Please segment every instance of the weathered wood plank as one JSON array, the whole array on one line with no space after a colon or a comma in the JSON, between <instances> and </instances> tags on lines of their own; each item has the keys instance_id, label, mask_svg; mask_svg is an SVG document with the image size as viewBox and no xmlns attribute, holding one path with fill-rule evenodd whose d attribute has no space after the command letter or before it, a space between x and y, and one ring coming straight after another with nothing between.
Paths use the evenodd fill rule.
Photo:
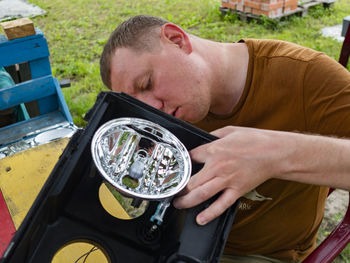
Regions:
<instances>
[{"instance_id":1,"label":"weathered wood plank","mask_svg":"<svg viewBox=\"0 0 350 263\"><path fill-rule=\"evenodd\" d=\"M17 19L12 21L4 22L0 24L2 28L7 39L10 40L36 34L35 33L34 25L33 23L30 19L26 18L20 18L22 19Z\"/></svg>"}]
</instances>

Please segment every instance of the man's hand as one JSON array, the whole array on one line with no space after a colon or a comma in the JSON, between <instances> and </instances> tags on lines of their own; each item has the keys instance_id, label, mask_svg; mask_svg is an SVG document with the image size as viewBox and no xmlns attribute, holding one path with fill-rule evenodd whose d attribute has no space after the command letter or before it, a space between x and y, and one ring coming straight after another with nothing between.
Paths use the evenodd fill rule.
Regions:
<instances>
[{"instance_id":1,"label":"man's hand","mask_svg":"<svg viewBox=\"0 0 350 263\"><path fill-rule=\"evenodd\" d=\"M207 200L221 191L219 198L197 216L196 220L198 224L203 225L219 216L239 198L267 180L273 178L310 184L321 185L350 190L350 140L321 136L308 135L288 132L264 130L260 129L237 127L226 127L213 132L219 139L210 143L197 147L190 152L192 160L200 163L204 163L204 167L196 174L192 176L182 196L178 197L174 200L174 206L178 208L189 208L197 205Z\"/></svg>"},{"instance_id":2,"label":"man's hand","mask_svg":"<svg viewBox=\"0 0 350 263\"><path fill-rule=\"evenodd\" d=\"M191 177L186 189L186 194L175 199L174 204L176 208L188 208L200 204L213 196L219 192L222 192L219 198L206 209L199 214L196 219L198 224L203 225L207 223L220 215L239 198L273 176L276 170L273 164L280 161L282 156L278 151L279 146L270 131L247 128L235 127L226 127L215 131L211 133L220 138L210 143L197 147L190 152L192 160L200 163L204 163L204 167L196 174Z\"/></svg>"}]
</instances>

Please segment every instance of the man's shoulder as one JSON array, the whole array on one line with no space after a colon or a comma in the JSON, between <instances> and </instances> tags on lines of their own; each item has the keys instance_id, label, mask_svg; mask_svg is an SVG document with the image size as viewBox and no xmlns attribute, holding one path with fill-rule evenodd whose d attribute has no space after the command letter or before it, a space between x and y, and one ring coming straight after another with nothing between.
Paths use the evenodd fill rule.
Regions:
<instances>
[{"instance_id":1,"label":"man's shoulder","mask_svg":"<svg viewBox=\"0 0 350 263\"><path fill-rule=\"evenodd\" d=\"M247 45L250 52L254 57L279 58L283 57L286 58L298 60L303 61L309 61L314 59L324 53L293 43L281 40L267 39L242 39Z\"/></svg>"}]
</instances>

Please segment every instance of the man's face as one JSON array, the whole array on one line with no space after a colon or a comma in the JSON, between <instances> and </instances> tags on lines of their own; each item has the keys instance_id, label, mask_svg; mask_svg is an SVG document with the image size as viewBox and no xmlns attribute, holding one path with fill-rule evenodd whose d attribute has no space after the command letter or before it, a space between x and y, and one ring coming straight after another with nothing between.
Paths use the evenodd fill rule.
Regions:
<instances>
[{"instance_id":1,"label":"man's face","mask_svg":"<svg viewBox=\"0 0 350 263\"><path fill-rule=\"evenodd\" d=\"M203 67L202 61L194 55L185 53L176 45L169 43L162 44L151 52L144 51L138 52L128 48L118 48L113 55L111 59L111 87L113 91L126 93L154 107L178 118L193 123L198 122L206 116L209 110L210 104L210 97L209 90L206 79L206 75L202 69Z\"/></svg>"}]
</instances>

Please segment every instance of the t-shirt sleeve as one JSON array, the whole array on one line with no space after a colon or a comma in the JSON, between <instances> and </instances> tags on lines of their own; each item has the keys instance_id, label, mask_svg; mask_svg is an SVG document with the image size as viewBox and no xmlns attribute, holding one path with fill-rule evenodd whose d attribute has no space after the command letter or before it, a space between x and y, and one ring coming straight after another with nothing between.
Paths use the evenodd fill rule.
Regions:
<instances>
[{"instance_id":1,"label":"t-shirt sleeve","mask_svg":"<svg viewBox=\"0 0 350 263\"><path fill-rule=\"evenodd\" d=\"M305 72L303 90L305 122L306 129L312 133L328 135L333 135L343 137L350 137L350 72L336 61L322 53L309 63Z\"/></svg>"}]
</instances>

